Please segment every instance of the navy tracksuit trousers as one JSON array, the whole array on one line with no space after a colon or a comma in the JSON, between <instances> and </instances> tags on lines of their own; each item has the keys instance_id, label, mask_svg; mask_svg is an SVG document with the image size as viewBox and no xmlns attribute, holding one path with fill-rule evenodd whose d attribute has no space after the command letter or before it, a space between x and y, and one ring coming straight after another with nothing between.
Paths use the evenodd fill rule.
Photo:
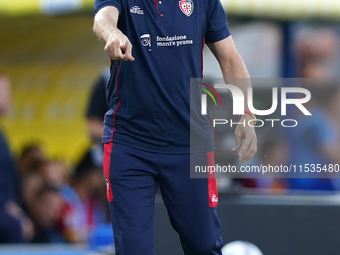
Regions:
<instances>
[{"instance_id":1,"label":"navy tracksuit trousers","mask_svg":"<svg viewBox=\"0 0 340 255\"><path fill-rule=\"evenodd\" d=\"M116 255L153 255L154 225L154 205L155 195L158 184L173 227L179 235L184 253L188 255L220 255L223 244L221 236L221 224L218 217L216 208L218 199L217 195L216 178L190 178L190 155L198 165L214 165L214 152L191 154L162 154L143 151L119 144L107 143L104 147L104 170L107 183L107 196L109 201L116 249Z\"/></svg>"}]
</instances>

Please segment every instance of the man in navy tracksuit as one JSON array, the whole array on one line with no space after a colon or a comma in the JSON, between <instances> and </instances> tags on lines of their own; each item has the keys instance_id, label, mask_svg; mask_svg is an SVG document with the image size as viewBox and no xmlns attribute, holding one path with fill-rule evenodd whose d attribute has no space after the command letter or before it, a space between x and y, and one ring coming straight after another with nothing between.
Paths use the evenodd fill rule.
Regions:
<instances>
[{"instance_id":1,"label":"man in navy tracksuit","mask_svg":"<svg viewBox=\"0 0 340 255\"><path fill-rule=\"evenodd\" d=\"M215 178L190 179L190 161L194 160L196 165L214 165L214 148L212 126L208 115L202 116L200 107L190 110L190 79L202 77L203 62L202 51L206 42L219 61L224 77L239 78L249 78L248 71L236 50L228 28L225 13L219 0L96 0L94 31L105 44L105 51L111 59L111 77L107 87L109 110L105 116L103 137L104 149L104 170L107 181L107 195L110 205L117 255L153 255L153 221L154 199L157 185L159 184L172 226L178 232L184 252L188 255L211 254L221 254L222 240L220 236L221 226L216 210L218 200L216 182ZM255 154L257 141L254 129L248 126L238 125L236 129L236 144L233 151L239 151L239 161L246 162ZM201 138L190 143L190 130L193 126ZM238 85L245 95L249 83ZM250 114L244 114L240 121L253 119ZM190 120L190 113L200 117L199 121ZM196 88L196 96L200 97L200 90Z\"/></svg>"}]
</instances>

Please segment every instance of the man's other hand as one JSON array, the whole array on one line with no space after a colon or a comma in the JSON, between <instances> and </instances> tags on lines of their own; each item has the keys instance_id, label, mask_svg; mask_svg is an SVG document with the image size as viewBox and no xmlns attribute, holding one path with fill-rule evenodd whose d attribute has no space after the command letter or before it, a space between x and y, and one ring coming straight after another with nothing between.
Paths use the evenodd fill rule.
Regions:
<instances>
[{"instance_id":1,"label":"man's other hand","mask_svg":"<svg viewBox=\"0 0 340 255\"><path fill-rule=\"evenodd\" d=\"M239 161L244 163L251 159L256 153L257 151L257 139L254 127L249 126L248 123L249 120L252 120L252 117L248 114L244 114L241 118L239 122L242 123L245 121L245 126L242 124L238 124L235 131L235 147L231 151L235 152L239 150L238 157L239 155ZM243 144L242 142L243 139Z\"/></svg>"}]
</instances>

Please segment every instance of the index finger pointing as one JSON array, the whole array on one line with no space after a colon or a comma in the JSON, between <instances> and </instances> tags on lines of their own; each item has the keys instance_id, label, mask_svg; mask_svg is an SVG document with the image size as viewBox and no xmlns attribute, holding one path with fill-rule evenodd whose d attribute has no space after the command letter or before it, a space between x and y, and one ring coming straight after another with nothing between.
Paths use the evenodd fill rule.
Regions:
<instances>
[{"instance_id":1,"label":"index finger pointing","mask_svg":"<svg viewBox=\"0 0 340 255\"><path fill-rule=\"evenodd\" d=\"M132 44L129 42L127 42L126 51L125 49L125 54L128 60L133 61L135 60L133 56L132 55Z\"/></svg>"}]
</instances>

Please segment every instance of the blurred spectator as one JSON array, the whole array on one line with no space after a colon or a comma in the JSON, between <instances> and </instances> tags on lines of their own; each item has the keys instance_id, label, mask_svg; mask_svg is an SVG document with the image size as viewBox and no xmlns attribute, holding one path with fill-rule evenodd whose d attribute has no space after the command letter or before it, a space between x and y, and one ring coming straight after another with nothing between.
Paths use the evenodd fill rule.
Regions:
<instances>
[{"instance_id":1,"label":"blurred spectator","mask_svg":"<svg viewBox=\"0 0 340 255\"><path fill-rule=\"evenodd\" d=\"M44 181L50 185L60 188L63 188L67 183L66 169L63 163L62 162L54 161L47 161L48 160L41 162L41 163L38 168L38 170Z\"/></svg>"},{"instance_id":2,"label":"blurred spectator","mask_svg":"<svg viewBox=\"0 0 340 255\"><path fill-rule=\"evenodd\" d=\"M336 77L335 68L329 68L329 63L338 55L339 49L339 36L332 29L306 29L301 32L298 38L297 43L300 59L300 69L302 78L314 78L313 80L309 79L304 81L304 87L311 91L312 99L304 106L312 113L312 117L302 115L298 110L293 114L299 125L292 130L288 129L286 133L291 153L290 162L298 166L308 164L320 164L324 166L330 163L339 163L340 148L339 145L339 118L338 113L339 107L339 87L329 83L329 78ZM296 178L288 180L289 188L293 189L312 190L334 190L334 185L325 173L297 173Z\"/></svg>"},{"instance_id":3,"label":"blurred spectator","mask_svg":"<svg viewBox=\"0 0 340 255\"><path fill-rule=\"evenodd\" d=\"M339 117L333 118L336 115L338 115L337 111L339 102L340 92L339 88L335 86L328 86L324 87L308 87L315 99L309 103L308 109L312 113L312 117L301 114L297 115L295 119L300 124L293 129L287 129L287 139L291 153L290 163L295 164L298 166L308 164L319 164L323 167L331 163L340 163L339 156L340 155L339 124L334 121ZM289 187L292 189L327 190L334 190L334 187L328 175L324 172L320 173L297 173L297 178L289 179ZM310 178L311 175L319 178Z\"/></svg>"},{"instance_id":4,"label":"blurred spectator","mask_svg":"<svg viewBox=\"0 0 340 255\"><path fill-rule=\"evenodd\" d=\"M106 222L105 189L105 183L102 168L99 168L93 163L91 153L88 152L71 177L71 186L63 189L63 196L66 203L65 204L60 222L61 231L65 239L69 242L84 242L88 240L94 225L101 224Z\"/></svg>"},{"instance_id":5,"label":"blurred spectator","mask_svg":"<svg viewBox=\"0 0 340 255\"><path fill-rule=\"evenodd\" d=\"M330 29L323 28L321 29L306 29L302 31L298 37L297 44L297 48L300 58L300 62L301 78L323 78L336 77L336 73L332 73L337 70L328 67L328 62L338 55L339 47L339 37L337 33Z\"/></svg>"},{"instance_id":6,"label":"blurred spectator","mask_svg":"<svg viewBox=\"0 0 340 255\"><path fill-rule=\"evenodd\" d=\"M108 81L110 77L110 68L105 68L102 72L99 78L94 85L92 93L90 99L86 116L87 116L89 133L94 143L101 143L104 124L103 123L105 113L108 111L108 107L106 97L106 88Z\"/></svg>"},{"instance_id":7,"label":"blurred spectator","mask_svg":"<svg viewBox=\"0 0 340 255\"><path fill-rule=\"evenodd\" d=\"M13 160L3 132L0 125L0 242L12 243L17 242L23 242L31 239L33 234L33 228L31 222L20 207L20 182L17 173L14 161ZM11 103L11 92L9 79L0 73L0 117L8 111Z\"/></svg>"},{"instance_id":8,"label":"blurred spectator","mask_svg":"<svg viewBox=\"0 0 340 255\"><path fill-rule=\"evenodd\" d=\"M278 166L286 166L289 158L289 150L286 142L280 138L276 133L272 134L268 133L266 137L259 146L259 150L257 154L247 165L254 166L260 166L260 165L273 167ZM247 188L251 188L263 190L267 193L268 192L277 194L285 192L287 187L287 183L284 176L278 176L278 173L273 174L273 176L258 174L247 173L245 176L250 177L248 178L235 179L240 186Z\"/></svg>"},{"instance_id":9,"label":"blurred spectator","mask_svg":"<svg viewBox=\"0 0 340 255\"><path fill-rule=\"evenodd\" d=\"M103 156L102 135L104 126L103 122L105 114L108 110L106 95L106 88L108 81L110 77L110 68L106 68L102 70L99 78L95 83L88 103L88 107L86 115L87 120L88 124L88 128L89 134L92 140L92 145L89 151L91 155L92 160L90 166L94 165L97 167L102 168L103 162Z\"/></svg>"},{"instance_id":10,"label":"blurred spectator","mask_svg":"<svg viewBox=\"0 0 340 255\"><path fill-rule=\"evenodd\" d=\"M30 205L28 207L28 212L34 223L35 233L34 237L32 242L37 243L50 243L63 242L62 237L57 228L57 224L60 217L64 201L59 191L56 187L45 184L43 184L34 195Z\"/></svg>"},{"instance_id":11,"label":"blurred spectator","mask_svg":"<svg viewBox=\"0 0 340 255\"><path fill-rule=\"evenodd\" d=\"M38 144L33 143L25 146L24 147L22 151L21 155L19 159L19 168L21 172L22 173L26 173L32 171L37 170L39 166L42 162L46 160L45 156L41 148Z\"/></svg>"},{"instance_id":12,"label":"blurred spectator","mask_svg":"<svg viewBox=\"0 0 340 255\"><path fill-rule=\"evenodd\" d=\"M260 148L259 154L261 163L266 166L270 165L273 166L279 166L281 165L286 166L288 162L289 156L289 150L286 142L281 139L277 138L271 138L273 139L268 139L263 142ZM285 176L276 176L277 178L259 178L255 181L257 181L257 188L271 189L274 193L278 193L282 192L287 188L287 184L285 179L282 178ZM274 137L276 136L271 136Z\"/></svg>"},{"instance_id":13,"label":"blurred spectator","mask_svg":"<svg viewBox=\"0 0 340 255\"><path fill-rule=\"evenodd\" d=\"M29 211L32 206L33 208L36 197L36 195L41 188L43 187L44 183L44 181L41 175L37 172L30 172L32 173L25 174L22 178L22 197L24 206L27 211Z\"/></svg>"},{"instance_id":14,"label":"blurred spectator","mask_svg":"<svg viewBox=\"0 0 340 255\"><path fill-rule=\"evenodd\" d=\"M66 188L67 186L66 178L64 168L61 162L56 162L50 161L46 160L36 162L36 169L30 168L30 170L23 173L22 191L22 195L26 211L30 216L34 224L35 234L32 242L37 243L57 243L65 241L58 226L59 220L65 203L60 189Z\"/></svg>"}]
</instances>

